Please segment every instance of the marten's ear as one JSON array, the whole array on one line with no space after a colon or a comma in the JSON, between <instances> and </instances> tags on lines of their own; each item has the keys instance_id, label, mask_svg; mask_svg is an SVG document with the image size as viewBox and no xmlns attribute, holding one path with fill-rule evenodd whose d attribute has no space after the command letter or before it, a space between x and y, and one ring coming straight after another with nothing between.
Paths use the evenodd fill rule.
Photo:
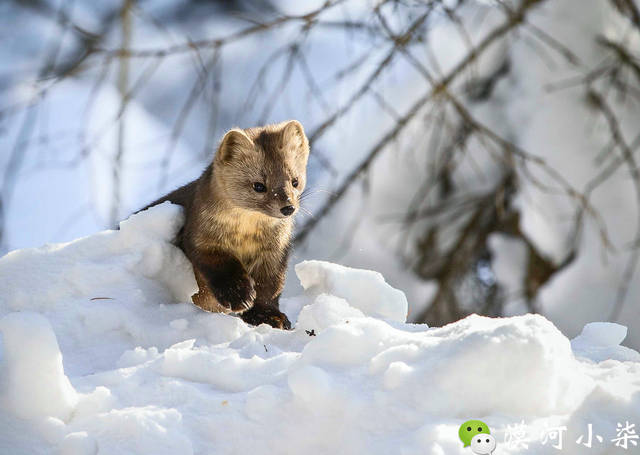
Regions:
<instances>
[{"instance_id":1,"label":"marten's ear","mask_svg":"<svg viewBox=\"0 0 640 455\"><path fill-rule=\"evenodd\" d=\"M254 147L254 144L244 131L234 128L226 133L222 140L216 155L216 160L223 162L227 162L242 154L253 151Z\"/></svg>"},{"instance_id":2,"label":"marten's ear","mask_svg":"<svg viewBox=\"0 0 640 455\"><path fill-rule=\"evenodd\" d=\"M302 125L296 120L292 120L287 122L282 131L284 142L288 144L293 144L298 152L298 158L302 159L306 162L309 152L309 144Z\"/></svg>"}]
</instances>

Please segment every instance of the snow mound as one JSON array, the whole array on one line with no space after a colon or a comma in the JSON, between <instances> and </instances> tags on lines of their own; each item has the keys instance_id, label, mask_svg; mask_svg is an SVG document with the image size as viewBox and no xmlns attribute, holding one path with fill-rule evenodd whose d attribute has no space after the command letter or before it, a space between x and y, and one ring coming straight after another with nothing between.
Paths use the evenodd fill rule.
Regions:
<instances>
[{"instance_id":1,"label":"snow mound","mask_svg":"<svg viewBox=\"0 0 640 455\"><path fill-rule=\"evenodd\" d=\"M400 322L405 322L408 310L408 304L404 293L388 285L380 273L372 271L355 269L322 261L305 261L295 266L295 271L305 291L312 295L325 293L340 297L348 301L350 305L362 311L365 315Z\"/></svg>"},{"instance_id":2,"label":"snow mound","mask_svg":"<svg viewBox=\"0 0 640 455\"><path fill-rule=\"evenodd\" d=\"M505 426L525 420L537 429L548 419L578 431L589 422L616 426L616 420L640 421L640 365L637 352L619 346L627 330L616 324L591 324L571 343L551 322L537 315L493 319L474 315L439 329L404 322L408 303L401 292L390 287L379 274L316 261L300 263L295 269L305 290L305 295L282 301L295 324L294 331L280 331L267 326L251 327L233 316L207 313L187 302L196 285L189 262L170 242L182 223L180 208L166 203L123 221L120 231L107 231L63 245L13 252L0 259L0 447L13 454L51 453L66 454L272 454L276 453L345 454L467 454L458 437L458 425L473 417L488 423L503 453L522 453L502 446ZM553 449L530 439L528 453L552 453ZM580 445L569 445L562 451L571 454L582 453Z\"/></svg>"}]
</instances>

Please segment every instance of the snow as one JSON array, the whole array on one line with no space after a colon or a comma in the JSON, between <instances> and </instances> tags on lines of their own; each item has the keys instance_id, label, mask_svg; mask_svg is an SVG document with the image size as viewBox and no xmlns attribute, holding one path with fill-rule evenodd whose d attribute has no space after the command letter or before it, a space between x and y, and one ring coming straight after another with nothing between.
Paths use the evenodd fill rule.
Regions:
<instances>
[{"instance_id":1,"label":"snow","mask_svg":"<svg viewBox=\"0 0 640 455\"><path fill-rule=\"evenodd\" d=\"M364 313L351 305L346 300L327 294L320 294L314 299L312 303L304 306L297 318L297 327L306 330L321 331L327 328L354 318L361 318L365 317Z\"/></svg>"},{"instance_id":2,"label":"snow","mask_svg":"<svg viewBox=\"0 0 640 455\"><path fill-rule=\"evenodd\" d=\"M622 361L629 361L640 362L640 353L631 349L620 345L627 335L627 327L621 325L616 323L602 322L594 322L586 325L578 336L571 341L572 347L576 355L591 359L595 361L603 361L607 359L614 359Z\"/></svg>"},{"instance_id":3,"label":"snow","mask_svg":"<svg viewBox=\"0 0 640 455\"><path fill-rule=\"evenodd\" d=\"M408 306L407 300L404 294L388 285L381 274L371 271L354 269L321 261L305 261L295 266L295 271L304 289L312 294L327 293L341 297L349 301L352 306L359 309L365 314L372 317L385 318L395 321L404 322L407 316Z\"/></svg>"},{"instance_id":4,"label":"snow","mask_svg":"<svg viewBox=\"0 0 640 455\"><path fill-rule=\"evenodd\" d=\"M180 208L167 203L130 217L117 231L106 231L65 244L15 251L0 259L0 394L0 452L16 454L49 453L65 454L264 454L282 453L469 454L458 438L458 426L470 418L480 418L490 426L500 453L547 454L557 450L530 439L530 451L509 450L503 442L507 425L525 420L535 429L556 421L579 433L588 421L601 426L600 433L613 432L618 421L640 421L640 353L619 346L627 330L618 324L590 323L571 343L551 322L537 314L495 319L473 315L438 329L404 322L408 302L401 291L391 288L379 274L318 261L305 261L295 267L305 293L281 302L296 327L288 332L266 326L252 327L232 315L206 313L187 302L195 285L190 265L179 249L170 243L182 221ZM580 445L570 444L562 452L582 454Z\"/></svg>"},{"instance_id":5,"label":"snow","mask_svg":"<svg viewBox=\"0 0 640 455\"><path fill-rule=\"evenodd\" d=\"M50 416L67 419L77 403L77 395L64 373L61 355L56 338L49 321L38 313L28 312L12 312L0 320L0 331L3 335L3 350L5 359L3 379L5 383L3 389L3 398L7 407L12 408L17 416L24 418L34 418L40 416Z\"/></svg>"},{"instance_id":6,"label":"snow","mask_svg":"<svg viewBox=\"0 0 640 455\"><path fill-rule=\"evenodd\" d=\"M77 432L66 435L60 445L59 450L60 455L92 455L98 453L98 447L96 441L85 432Z\"/></svg>"}]
</instances>

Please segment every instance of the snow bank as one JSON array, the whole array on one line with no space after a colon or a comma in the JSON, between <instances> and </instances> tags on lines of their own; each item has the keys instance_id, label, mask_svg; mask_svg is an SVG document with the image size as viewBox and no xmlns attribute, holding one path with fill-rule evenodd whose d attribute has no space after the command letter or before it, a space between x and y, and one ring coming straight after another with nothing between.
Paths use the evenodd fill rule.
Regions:
<instances>
[{"instance_id":1,"label":"snow bank","mask_svg":"<svg viewBox=\"0 0 640 455\"><path fill-rule=\"evenodd\" d=\"M497 453L553 453L556 449L540 443L534 433L528 437L529 451L509 450L503 441L509 424L525 421L535 430L553 422L578 432L589 422L600 425L599 434L610 436L618 421L640 421L640 366L638 353L619 346L627 331L621 325L591 324L572 343L550 322L538 314L498 319L472 316L438 329L404 322L408 302L401 292L390 287L379 274L315 261L302 262L295 269L305 290L304 295L283 301L283 308L296 323L293 331L278 331L267 326L251 327L233 316L206 313L186 302L195 285L188 260L169 242L181 224L180 210L168 203L129 218L118 231L107 231L68 244L13 252L0 259L0 368L0 453L114 454L129 453L177 454L298 453L321 454L467 454L458 438L458 425L473 417L488 423L498 443ZM564 448L563 453L583 453L575 443Z\"/></svg>"}]
</instances>

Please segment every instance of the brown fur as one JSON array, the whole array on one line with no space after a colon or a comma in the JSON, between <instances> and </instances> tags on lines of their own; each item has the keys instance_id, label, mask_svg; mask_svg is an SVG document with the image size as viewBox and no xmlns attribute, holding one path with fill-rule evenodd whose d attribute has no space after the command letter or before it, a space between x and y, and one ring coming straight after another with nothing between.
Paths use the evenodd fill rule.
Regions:
<instances>
[{"instance_id":1,"label":"brown fur","mask_svg":"<svg viewBox=\"0 0 640 455\"><path fill-rule=\"evenodd\" d=\"M153 202L148 207L167 201L184 206L185 223L176 242L192 262L199 290L192 298L195 304L208 311L242 313L243 320L255 324L266 322L275 327L289 328L289 321L278 309L278 300L284 284L288 256L293 228L293 216L284 216L280 211L285 205L299 209L299 198L306 184L306 167L309 150L308 141L299 122L292 121L279 124L242 130L233 129L226 133L212 162L198 179ZM267 191L263 193L256 192L253 186L256 181L265 184ZM297 188L292 184L297 178Z\"/></svg>"}]
</instances>

